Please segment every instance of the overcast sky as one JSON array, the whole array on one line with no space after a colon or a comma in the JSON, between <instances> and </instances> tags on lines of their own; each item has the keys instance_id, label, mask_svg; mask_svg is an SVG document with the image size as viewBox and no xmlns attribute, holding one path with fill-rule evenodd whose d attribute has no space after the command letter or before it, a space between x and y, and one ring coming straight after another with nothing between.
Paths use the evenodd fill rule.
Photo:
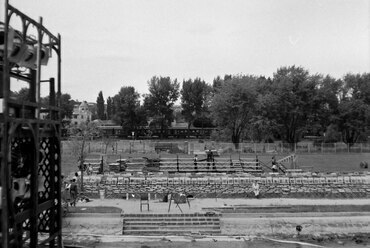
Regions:
<instances>
[{"instance_id":1,"label":"overcast sky","mask_svg":"<svg viewBox=\"0 0 370 248\"><path fill-rule=\"evenodd\" d=\"M62 92L71 94L73 99L84 100L95 102L100 89L105 98L115 95L122 86L134 86L139 93L147 93L147 82L154 75L175 77L181 82L185 79L199 77L211 84L213 79L218 75L243 73L270 76L281 66L298 65L307 69L312 73L330 74L338 79L348 72L359 73L370 72L370 2L366 0L182 0L16 0L10 0L11 4L33 18L43 17L44 25L53 33L60 33L62 37Z\"/></svg>"}]
</instances>

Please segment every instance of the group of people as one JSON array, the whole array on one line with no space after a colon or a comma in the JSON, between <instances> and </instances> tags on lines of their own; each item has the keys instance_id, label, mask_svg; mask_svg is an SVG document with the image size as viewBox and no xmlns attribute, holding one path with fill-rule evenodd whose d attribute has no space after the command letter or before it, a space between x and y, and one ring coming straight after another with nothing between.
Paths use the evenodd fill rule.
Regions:
<instances>
[{"instance_id":1,"label":"group of people","mask_svg":"<svg viewBox=\"0 0 370 248\"><path fill-rule=\"evenodd\" d=\"M64 201L68 203L72 206L76 206L76 203L78 195L78 180L79 176L78 172L76 172L74 177L68 181L66 181L64 180L64 176L62 176L62 197Z\"/></svg>"}]
</instances>

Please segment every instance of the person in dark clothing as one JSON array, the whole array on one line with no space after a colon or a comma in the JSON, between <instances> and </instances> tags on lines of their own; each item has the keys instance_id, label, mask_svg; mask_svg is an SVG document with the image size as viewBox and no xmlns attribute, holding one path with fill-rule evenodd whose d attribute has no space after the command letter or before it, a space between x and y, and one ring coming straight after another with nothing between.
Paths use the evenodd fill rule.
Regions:
<instances>
[{"instance_id":1,"label":"person in dark clothing","mask_svg":"<svg viewBox=\"0 0 370 248\"><path fill-rule=\"evenodd\" d=\"M76 203L78 192L77 179L75 178L73 178L71 183L70 190L71 202L71 206L76 206Z\"/></svg>"},{"instance_id":2,"label":"person in dark clothing","mask_svg":"<svg viewBox=\"0 0 370 248\"><path fill-rule=\"evenodd\" d=\"M258 156L256 154L256 156L255 163L256 161L255 166L255 170L258 171L260 166L260 164Z\"/></svg>"},{"instance_id":3,"label":"person in dark clothing","mask_svg":"<svg viewBox=\"0 0 370 248\"><path fill-rule=\"evenodd\" d=\"M275 156L273 156L272 159L272 168L271 168L273 172L278 172L278 167L277 162Z\"/></svg>"},{"instance_id":4,"label":"person in dark clothing","mask_svg":"<svg viewBox=\"0 0 370 248\"><path fill-rule=\"evenodd\" d=\"M211 149L209 149L209 151L207 153L207 170L209 170L210 166L210 164L213 160L213 154Z\"/></svg>"}]
</instances>

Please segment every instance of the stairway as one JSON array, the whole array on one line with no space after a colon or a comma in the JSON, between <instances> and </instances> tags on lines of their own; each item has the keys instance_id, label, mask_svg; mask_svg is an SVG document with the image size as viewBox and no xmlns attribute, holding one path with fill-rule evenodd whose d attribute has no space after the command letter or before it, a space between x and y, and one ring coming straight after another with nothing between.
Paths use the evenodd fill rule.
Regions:
<instances>
[{"instance_id":1,"label":"stairway","mask_svg":"<svg viewBox=\"0 0 370 248\"><path fill-rule=\"evenodd\" d=\"M122 235L178 235L195 234L216 235L221 234L220 219L220 214L210 213L177 214L125 214L123 220L123 228Z\"/></svg>"}]
</instances>

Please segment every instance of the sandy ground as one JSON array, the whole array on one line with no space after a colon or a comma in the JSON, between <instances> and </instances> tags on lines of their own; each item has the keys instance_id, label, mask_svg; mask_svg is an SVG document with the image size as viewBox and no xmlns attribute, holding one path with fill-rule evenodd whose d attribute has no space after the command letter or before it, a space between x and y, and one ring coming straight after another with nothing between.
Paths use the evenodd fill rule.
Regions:
<instances>
[{"instance_id":1,"label":"sandy ground","mask_svg":"<svg viewBox=\"0 0 370 248\"><path fill-rule=\"evenodd\" d=\"M121 199L94 199L87 203L77 203L82 210L90 207L103 206L118 207L122 212L104 214L88 213L69 214L63 221L63 233L67 242L75 242L84 243L91 247L121 247L123 242L125 247L138 247L142 248L151 247L225 247L233 248L238 247L311 247L313 246L296 243L284 243L285 241L306 242L324 247L370 247L370 213L354 213L350 212L340 213L288 213L264 214L260 213L240 214L224 214L221 220L221 236L200 237L180 236L173 237L125 236L121 235L122 231L122 219L121 214L140 213L140 200L136 199L125 200ZM184 213L204 212L202 207L219 207L237 205L265 206L300 205L360 205L369 204L369 199L295 199L273 198L269 199L191 199L190 207L186 204L179 204ZM150 199L150 211L144 211L141 213L168 213L169 203L161 202L157 199ZM367 233L369 237L361 237L360 241L351 237L357 233ZM172 203L169 213L182 213L179 209ZM301 225L303 229L299 238L295 229L296 225ZM275 238L280 241L270 241Z\"/></svg>"},{"instance_id":2,"label":"sandy ground","mask_svg":"<svg viewBox=\"0 0 370 248\"><path fill-rule=\"evenodd\" d=\"M312 199L278 198L265 198L259 199L251 198L245 199L211 198L201 199L190 199L190 209L187 204L180 204L181 209L185 213L203 212L201 208L210 207L219 207L237 205L262 206L271 206L294 205L366 205L370 204L370 199ZM88 206L108 206L117 207L123 210L124 213L140 213L140 199L134 199L127 200L121 199L92 199L92 202L83 203L81 202L76 205L81 207ZM150 199L150 213L168 213L169 203L162 202L158 199ZM180 213L182 212L171 203L170 213ZM143 211L144 213L148 211Z\"/></svg>"}]
</instances>

